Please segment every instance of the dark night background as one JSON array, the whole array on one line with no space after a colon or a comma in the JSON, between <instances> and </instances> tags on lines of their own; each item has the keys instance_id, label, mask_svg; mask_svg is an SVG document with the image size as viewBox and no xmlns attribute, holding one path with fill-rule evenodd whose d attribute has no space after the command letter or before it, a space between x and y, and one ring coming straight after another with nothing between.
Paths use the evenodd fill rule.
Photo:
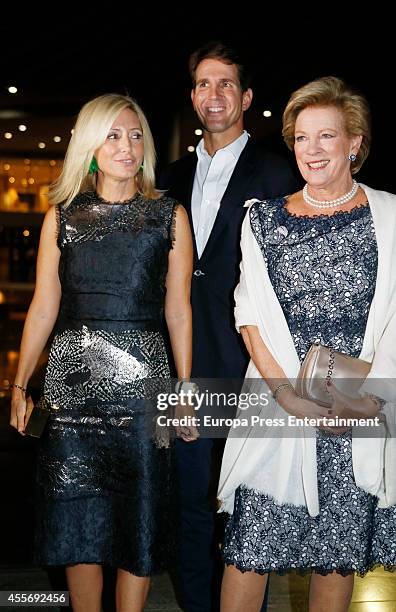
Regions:
<instances>
[{"instance_id":1,"label":"dark night background","mask_svg":"<svg viewBox=\"0 0 396 612\"><path fill-rule=\"evenodd\" d=\"M170 140L175 117L190 114L190 84L187 67L188 54L197 46L209 40L221 39L241 49L253 71L254 102L246 117L247 129L270 148L288 154L280 136L281 115L290 93L311 79L326 75L337 75L358 88L367 98L372 109L373 125L373 143L369 158L359 175L360 180L374 187L396 192L396 177L392 144L395 130L393 85L395 57L392 42L396 36L391 27L393 22L383 9L378 19L372 14L358 18L346 18L344 8L333 5L327 8L328 13L313 18L306 4L292 14L284 6L284 15L266 14L267 5L238 6L236 17L230 17L232 8L214 11L213 7L202 5L200 14L189 16L199 5L184 5L178 13L167 5L164 17L158 14L156 5L126 11L120 6L88 6L90 16L82 18L66 7L52 5L53 18L46 22L25 16L17 27L0 26L2 67L0 78L0 109L19 108L35 119L54 117L73 117L85 101L99 94L112 91L131 94L141 105L147 114L155 139L161 166L168 161ZM12 83L18 83L19 93L11 97L5 89ZM266 108L272 109L272 119L264 119L261 112ZM193 137L191 144L196 144L198 137Z\"/></svg>"}]
</instances>

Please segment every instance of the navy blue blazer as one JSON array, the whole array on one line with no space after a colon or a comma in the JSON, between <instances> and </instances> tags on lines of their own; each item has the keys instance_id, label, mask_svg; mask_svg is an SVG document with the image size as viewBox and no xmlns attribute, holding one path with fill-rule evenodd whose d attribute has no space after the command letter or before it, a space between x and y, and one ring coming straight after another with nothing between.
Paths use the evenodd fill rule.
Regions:
<instances>
[{"instance_id":1,"label":"navy blue blazer","mask_svg":"<svg viewBox=\"0 0 396 612\"><path fill-rule=\"evenodd\" d=\"M239 279L239 266L241 258L240 243L241 225L247 210L243 207L247 199L255 198L262 199L290 194L298 189L298 184L287 161L280 157L265 152L256 144L249 140L240 156L223 197L212 231L202 254L199 259L194 238L194 263L191 298L193 315L193 357L192 376L208 378L240 378L244 376L248 362L248 355L241 337L236 331L233 312L234 308L233 293ZM174 162L160 175L159 184L160 189L168 189L167 194L180 202L186 209L194 237L191 209L191 199L197 161L196 152Z\"/></svg>"}]
</instances>

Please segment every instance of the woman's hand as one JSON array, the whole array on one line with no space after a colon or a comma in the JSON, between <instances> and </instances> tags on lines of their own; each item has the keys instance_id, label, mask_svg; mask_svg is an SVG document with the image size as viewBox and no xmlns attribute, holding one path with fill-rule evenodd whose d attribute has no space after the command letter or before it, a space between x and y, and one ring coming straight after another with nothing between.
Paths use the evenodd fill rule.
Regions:
<instances>
[{"instance_id":1,"label":"woman's hand","mask_svg":"<svg viewBox=\"0 0 396 612\"><path fill-rule=\"evenodd\" d=\"M298 396L294 390L294 389L288 387L281 390L278 394L278 402L285 411L298 418L307 418L319 420L329 416L328 409L321 406L312 401L304 399Z\"/></svg>"},{"instance_id":2,"label":"woman's hand","mask_svg":"<svg viewBox=\"0 0 396 612\"><path fill-rule=\"evenodd\" d=\"M185 419L186 423L185 425L175 425L176 436L180 438L186 442L192 442L196 440L200 435L198 430L196 426L196 421L197 417L193 406L189 405L178 404L175 408L174 419L179 419L177 420Z\"/></svg>"},{"instance_id":3,"label":"woman's hand","mask_svg":"<svg viewBox=\"0 0 396 612\"><path fill-rule=\"evenodd\" d=\"M333 427L325 424L324 418L329 419L334 417L335 415L332 408L328 408L321 406L313 401L301 398L297 395L293 389L286 388L279 393L279 404L290 414L299 418L304 418L315 419L316 421L315 427L336 434L340 434L350 430L350 428L346 427Z\"/></svg>"},{"instance_id":4,"label":"woman's hand","mask_svg":"<svg viewBox=\"0 0 396 612\"><path fill-rule=\"evenodd\" d=\"M332 415L344 418L357 418L361 419L370 418L377 417L381 407L374 401L368 397L356 398L351 398L337 389L335 385L331 383L327 385L327 389L333 400L332 409Z\"/></svg>"},{"instance_id":5,"label":"woman's hand","mask_svg":"<svg viewBox=\"0 0 396 612\"><path fill-rule=\"evenodd\" d=\"M21 435L25 436L25 429L34 406L33 402L31 397L26 398L24 392L14 387L12 392L11 409L10 425L15 428Z\"/></svg>"}]
</instances>

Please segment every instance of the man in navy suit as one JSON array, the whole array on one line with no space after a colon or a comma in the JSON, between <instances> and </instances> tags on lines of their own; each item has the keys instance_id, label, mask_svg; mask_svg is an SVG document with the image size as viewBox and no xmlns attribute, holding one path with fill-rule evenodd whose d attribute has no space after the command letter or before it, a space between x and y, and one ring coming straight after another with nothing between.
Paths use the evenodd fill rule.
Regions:
<instances>
[{"instance_id":1,"label":"man in navy suit","mask_svg":"<svg viewBox=\"0 0 396 612\"><path fill-rule=\"evenodd\" d=\"M246 211L243 206L246 200L253 198L261 199L289 194L296 190L296 182L287 162L276 156L266 153L252 141L244 128L243 114L251 105L253 95L245 69L235 51L220 43L210 43L191 54L189 65L193 85L191 96L194 109L203 127L203 136L194 153L174 162L160 178L160 186L185 206L190 220L194 241L194 270L192 280L193 336L193 356L192 377L197 378L243 379L248 363L248 357L241 338L235 329L233 313L233 295L239 276L241 224ZM185 610L189 612L208 612L218 609L219 576L215 577L214 560L218 551L214 535L215 496L224 441L202 437L190 444L177 439L178 466L181 488L182 520L182 538L180 566Z\"/></svg>"}]
</instances>

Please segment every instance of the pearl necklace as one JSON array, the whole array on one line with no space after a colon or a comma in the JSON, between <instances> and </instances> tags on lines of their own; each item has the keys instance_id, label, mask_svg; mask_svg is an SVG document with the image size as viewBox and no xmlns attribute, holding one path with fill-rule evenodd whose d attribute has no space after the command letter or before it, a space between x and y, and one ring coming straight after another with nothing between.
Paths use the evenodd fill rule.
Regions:
<instances>
[{"instance_id":1,"label":"pearl necklace","mask_svg":"<svg viewBox=\"0 0 396 612\"><path fill-rule=\"evenodd\" d=\"M353 178L353 184L352 188L349 192L338 198L333 200L327 200L323 201L317 200L311 197L308 193L308 185L306 184L303 189L303 197L306 203L316 208L322 209L336 207L344 204L350 201L356 194L358 190L359 186L357 182Z\"/></svg>"}]
</instances>

